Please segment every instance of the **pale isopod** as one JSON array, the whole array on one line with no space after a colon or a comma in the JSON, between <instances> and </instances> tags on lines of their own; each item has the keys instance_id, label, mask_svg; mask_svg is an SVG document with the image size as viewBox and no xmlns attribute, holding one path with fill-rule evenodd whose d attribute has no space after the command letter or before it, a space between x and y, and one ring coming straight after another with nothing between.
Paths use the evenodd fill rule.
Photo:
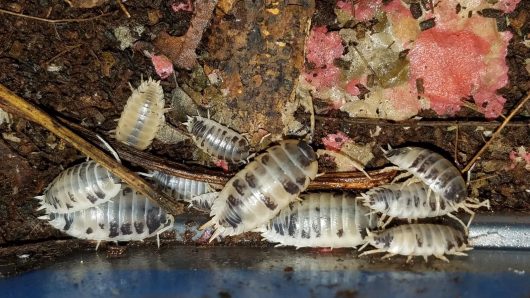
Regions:
<instances>
[{"instance_id":1,"label":"pale isopod","mask_svg":"<svg viewBox=\"0 0 530 298\"><path fill-rule=\"evenodd\" d=\"M301 194L302 201L293 202L280 211L279 215L271 220L266 226L260 229L262 235L268 242L280 243L276 246L315 247L329 247L333 248L344 247L355 247L364 243L363 239L366 234L366 228L373 229L376 225L376 216L367 216L369 209L363 206L351 193L334 193L324 192L320 193Z\"/></svg>"},{"instance_id":2,"label":"pale isopod","mask_svg":"<svg viewBox=\"0 0 530 298\"><path fill-rule=\"evenodd\" d=\"M88 161L66 169L48 185L42 196L37 196L36 199L40 200L40 207L38 210L46 209L48 213L54 212L61 213L65 213L77 211L98 205L107 201L114 197L119 192L121 187L120 180L106 169L94 161Z\"/></svg>"},{"instance_id":3,"label":"pale isopod","mask_svg":"<svg viewBox=\"0 0 530 298\"><path fill-rule=\"evenodd\" d=\"M310 181L316 177L318 168L315 152L305 141L285 140L267 150L235 175L225 186L214 203L210 215L214 217L200 228L208 227L213 225L216 230L210 241L221 235L234 235L252 230L266 223L291 202L297 199L300 192L306 189Z\"/></svg>"},{"instance_id":4,"label":"pale isopod","mask_svg":"<svg viewBox=\"0 0 530 298\"><path fill-rule=\"evenodd\" d=\"M137 89L132 90L132 94L129 98L121 115L115 133L116 139L121 142L141 150L146 149L152 142L160 127L165 121L164 113L167 109L164 109L164 94L159 82L149 78L147 81L143 81Z\"/></svg>"},{"instance_id":5,"label":"pale isopod","mask_svg":"<svg viewBox=\"0 0 530 298\"><path fill-rule=\"evenodd\" d=\"M192 136L193 140L197 146L208 154L221 160L225 160L232 163L238 163L243 162L250 156L250 147L247 139L239 133L208 118L204 118L200 116L196 116L192 117L188 117L187 125L188 131Z\"/></svg>"},{"instance_id":6,"label":"pale isopod","mask_svg":"<svg viewBox=\"0 0 530 298\"><path fill-rule=\"evenodd\" d=\"M167 213L153 201L128 187L126 186L120 190L118 194L109 201L100 205L71 213L56 213L52 212L39 218L47 219L52 226L62 231L71 236L82 239L97 240L99 245L99 241L121 241L142 240L149 237L160 234L173 227L174 220L173 216Z\"/></svg>"},{"instance_id":7,"label":"pale isopod","mask_svg":"<svg viewBox=\"0 0 530 298\"><path fill-rule=\"evenodd\" d=\"M377 253L387 253L383 258L391 257L397 254L408 256L407 262L411 260L413 256L421 256L426 260L431 255L448 262L448 259L443 255L455 255L466 256L464 252L473 249L467 245L467 241L464 232L460 231L448 226L432 224L406 224L376 232L368 232L368 236L365 238L366 244L360 250L369 244L375 247L376 249L364 252L360 256Z\"/></svg>"},{"instance_id":8,"label":"pale isopod","mask_svg":"<svg viewBox=\"0 0 530 298\"><path fill-rule=\"evenodd\" d=\"M473 216L474 212L470 209L475 209L483 206L490 209L489 200L480 202L476 199L469 198L459 202L444 199L437 194L429 191L428 186L421 182L406 185L396 184L387 185L371 189L367 192L362 194L362 200L364 205L375 211L383 214L380 223L384 228L394 217L412 220L422 218L442 216L447 215L456 220L466 228L463 222L451 213L462 209ZM384 219L387 215L390 218L383 224Z\"/></svg>"},{"instance_id":9,"label":"pale isopod","mask_svg":"<svg viewBox=\"0 0 530 298\"><path fill-rule=\"evenodd\" d=\"M150 176L161 188L164 192L176 199L185 201L191 203L193 207L199 210L209 212L213 200L203 197L196 197L203 194L213 192L214 190L208 183L184 178L169 175L155 170Z\"/></svg>"},{"instance_id":10,"label":"pale isopod","mask_svg":"<svg viewBox=\"0 0 530 298\"><path fill-rule=\"evenodd\" d=\"M459 170L448 160L441 155L425 148L415 147L402 147L404 148L388 149L385 153L386 158L401 169L410 172L417 178L422 181L434 192L439 195L444 199L458 202L467 199L467 186Z\"/></svg>"}]
</instances>

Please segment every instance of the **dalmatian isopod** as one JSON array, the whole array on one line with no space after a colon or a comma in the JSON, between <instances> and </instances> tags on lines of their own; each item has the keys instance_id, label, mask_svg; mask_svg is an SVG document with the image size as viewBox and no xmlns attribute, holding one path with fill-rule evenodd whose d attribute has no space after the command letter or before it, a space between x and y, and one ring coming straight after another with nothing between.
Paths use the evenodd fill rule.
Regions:
<instances>
[{"instance_id":1,"label":"dalmatian isopod","mask_svg":"<svg viewBox=\"0 0 530 298\"><path fill-rule=\"evenodd\" d=\"M306 189L310 181L316 177L318 168L315 152L305 141L285 140L267 150L235 175L225 186L219 194L212 207L210 215L214 217L200 228L202 229L213 225L216 230L210 240L211 241L220 235L235 235L252 230L265 224L291 202L295 200L302 191Z\"/></svg>"},{"instance_id":2,"label":"dalmatian isopod","mask_svg":"<svg viewBox=\"0 0 530 298\"><path fill-rule=\"evenodd\" d=\"M422 181L435 193L439 195L445 200L459 202L467 199L467 186L459 170L449 161L441 155L430 150L418 147L404 147L402 148L390 149L384 152L387 159L401 169L411 173L417 178Z\"/></svg>"},{"instance_id":3,"label":"dalmatian isopod","mask_svg":"<svg viewBox=\"0 0 530 298\"><path fill-rule=\"evenodd\" d=\"M376 216L367 216L369 209L363 206L352 194L346 193L313 193L301 195L302 201L293 202L280 211L279 215L271 220L269 224L261 229L262 235L268 242L280 243L276 246L315 247L329 247L333 248L346 247L355 247L364 243L363 239L366 234L366 228L373 229L376 225Z\"/></svg>"},{"instance_id":4,"label":"dalmatian isopod","mask_svg":"<svg viewBox=\"0 0 530 298\"><path fill-rule=\"evenodd\" d=\"M466 256L465 251L473 249L467 245L464 232L460 231L448 226L432 224L406 224L376 232L368 232L368 236L365 238L366 244L360 250L369 244L375 247L375 249L360 254L360 256L371 254L387 252L383 258L391 257L397 254L408 256L407 262L411 260L413 256L421 256L427 261L428 256L434 256L445 261L450 261L443 255L455 255Z\"/></svg>"},{"instance_id":5,"label":"dalmatian isopod","mask_svg":"<svg viewBox=\"0 0 530 298\"><path fill-rule=\"evenodd\" d=\"M142 240L149 237L160 234L173 227L174 220L173 216L167 213L153 201L137 192L125 185L117 195L107 202L97 206L74 212L68 213L59 213L51 212L39 218L43 219L47 219L52 226L62 231L71 236L82 239L97 240L99 245L99 241L121 241Z\"/></svg>"},{"instance_id":6,"label":"dalmatian isopod","mask_svg":"<svg viewBox=\"0 0 530 298\"><path fill-rule=\"evenodd\" d=\"M193 140L197 146L208 154L221 160L225 160L232 163L238 163L246 161L250 154L250 147L247 139L237 132L210 119L199 116L189 117L186 124L189 132L192 136Z\"/></svg>"},{"instance_id":7,"label":"dalmatian isopod","mask_svg":"<svg viewBox=\"0 0 530 298\"><path fill-rule=\"evenodd\" d=\"M132 89L132 94L129 98L120 117L115 133L116 140L141 150L146 149L152 142L160 127L165 121L164 112L167 110L163 107L165 103L163 90L159 82L150 78L146 81L143 81L137 89Z\"/></svg>"},{"instance_id":8,"label":"dalmatian isopod","mask_svg":"<svg viewBox=\"0 0 530 298\"><path fill-rule=\"evenodd\" d=\"M98 205L109 200L118 194L121 188L120 179L115 176L106 169L94 161L88 161L66 169L48 185L42 196L37 196L36 199L40 200L40 206L39 210L45 209L49 213L55 212L60 213L65 213L77 211Z\"/></svg>"}]
</instances>

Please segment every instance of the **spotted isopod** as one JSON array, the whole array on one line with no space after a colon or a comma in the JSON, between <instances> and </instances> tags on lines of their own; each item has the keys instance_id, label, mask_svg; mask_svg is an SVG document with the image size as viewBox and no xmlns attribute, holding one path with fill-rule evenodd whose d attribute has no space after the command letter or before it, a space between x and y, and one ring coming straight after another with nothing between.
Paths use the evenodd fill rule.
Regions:
<instances>
[{"instance_id":1,"label":"spotted isopod","mask_svg":"<svg viewBox=\"0 0 530 298\"><path fill-rule=\"evenodd\" d=\"M71 236L82 239L93 240L101 241L121 241L142 240L149 237L160 234L173 227L174 220L173 216L167 213L153 201L137 192L125 185L111 200L97 206L69 213L59 213L51 212L39 218L48 220L52 226Z\"/></svg>"},{"instance_id":2,"label":"spotted isopod","mask_svg":"<svg viewBox=\"0 0 530 298\"><path fill-rule=\"evenodd\" d=\"M435 193L441 196L442 199L458 202L465 200L467 197L467 186L459 170L448 160L441 155L425 148L415 147L405 147L401 148L391 149L385 151L385 157L391 162L396 165L401 169L411 173L417 178L422 181Z\"/></svg>"},{"instance_id":3,"label":"spotted isopod","mask_svg":"<svg viewBox=\"0 0 530 298\"><path fill-rule=\"evenodd\" d=\"M191 203L191 206L201 211L209 212L212 204L213 204L212 197L208 198L200 195L213 192L214 190L209 183L169 175L155 170L151 175L152 179L159 185L164 192L176 199L185 201Z\"/></svg>"},{"instance_id":4,"label":"spotted isopod","mask_svg":"<svg viewBox=\"0 0 530 298\"><path fill-rule=\"evenodd\" d=\"M467 256L464 252L473 249L467 245L467 241L464 232L460 231L448 226L432 224L405 224L381 231L373 232L368 231L368 235L365 239L366 243L360 250L369 244L375 247L375 249L360 254L360 256L371 254L387 252L382 258L388 258L398 254L408 256L407 262L411 260L413 256L421 256L427 261L428 256L434 256L445 261L450 261L443 255L452 255Z\"/></svg>"},{"instance_id":5,"label":"spotted isopod","mask_svg":"<svg viewBox=\"0 0 530 298\"><path fill-rule=\"evenodd\" d=\"M430 192L428 186L421 182L406 185L396 184L392 184L374 188L362 194L362 200L364 205L377 212L381 212L383 216L381 218L380 223L384 228L394 217L412 220L423 218L442 216L447 215L462 224L465 228L467 227L462 221L451 213L461 209L472 215L469 221L468 226L474 214L472 210L483 206L489 208L489 200L480 202L476 199L468 198L459 202L444 199L437 194ZM386 216L388 216L386 223L383 223Z\"/></svg>"},{"instance_id":6,"label":"spotted isopod","mask_svg":"<svg viewBox=\"0 0 530 298\"><path fill-rule=\"evenodd\" d=\"M54 212L63 213L73 212L95 206L105 202L109 200L119 193L121 186L120 179L99 164L94 161L88 161L67 169L58 175L47 187L43 195L35 197L40 201L40 207L38 210L46 209L48 213Z\"/></svg>"},{"instance_id":7,"label":"spotted isopod","mask_svg":"<svg viewBox=\"0 0 530 298\"><path fill-rule=\"evenodd\" d=\"M373 229L376 225L376 216L367 216L369 209L363 206L351 193L335 193L323 192L319 193L302 194L300 197L304 200L293 202L280 211L279 215L272 219L267 225L260 229L264 238L269 242L280 243L276 246L315 247L329 247L333 248L346 247L355 247L364 243L363 239L366 234L366 228Z\"/></svg>"},{"instance_id":8,"label":"spotted isopod","mask_svg":"<svg viewBox=\"0 0 530 298\"><path fill-rule=\"evenodd\" d=\"M132 94L129 98L120 117L115 133L116 140L141 150L146 149L152 142L160 127L165 121L164 112L167 110L163 107L165 103L163 90L159 82L150 78L146 81L143 81L137 89L132 89Z\"/></svg>"},{"instance_id":9,"label":"spotted isopod","mask_svg":"<svg viewBox=\"0 0 530 298\"><path fill-rule=\"evenodd\" d=\"M220 235L234 235L252 230L266 223L291 202L297 199L300 192L306 189L310 181L316 177L318 168L315 152L305 141L285 140L276 145L269 148L228 181L213 204L210 215L214 217L200 228L205 228L213 225L216 230L210 240L211 241Z\"/></svg>"},{"instance_id":10,"label":"spotted isopod","mask_svg":"<svg viewBox=\"0 0 530 298\"><path fill-rule=\"evenodd\" d=\"M213 120L199 116L189 117L186 124L194 142L199 148L208 154L221 160L225 160L232 163L238 163L246 161L250 154L250 147L247 139L237 132Z\"/></svg>"}]
</instances>

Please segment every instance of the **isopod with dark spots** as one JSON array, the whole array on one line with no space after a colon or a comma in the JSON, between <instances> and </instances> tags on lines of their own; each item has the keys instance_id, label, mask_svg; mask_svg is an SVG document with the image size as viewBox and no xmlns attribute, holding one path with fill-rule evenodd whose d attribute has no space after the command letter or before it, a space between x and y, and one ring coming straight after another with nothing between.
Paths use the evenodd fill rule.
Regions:
<instances>
[{"instance_id":1,"label":"isopod with dark spots","mask_svg":"<svg viewBox=\"0 0 530 298\"><path fill-rule=\"evenodd\" d=\"M310 181L316 177L318 168L315 152L305 141L286 140L268 149L230 179L220 193L219 197L215 200L210 215L214 217L200 228L202 229L213 225L216 230L210 241L221 235L235 235L252 230L265 224L290 203L297 199L300 193L306 189Z\"/></svg>"},{"instance_id":2,"label":"isopod with dark spots","mask_svg":"<svg viewBox=\"0 0 530 298\"><path fill-rule=\"evenodd\" d=\"M471 210L482 207L490 208L489 200L480 202L476 199L469 198L459 202L445 199L433 192L429 192L428 186L421 182L406 185L394 184L374 188L362 194L361 199L364 205L377 212L382 213L380 224L383 228L395 217L404 219L413 220L423 218L442 216L447 215L462 224L464 228L468 227L452 213L461 209L472 215L468 223L470 223L475 212ZM389 217L384 224L385 217Z\"/></svg>"},{"instance_id":3,"label":"isopod with dark spots","mask_svg":"<svg viewBox=\"0 0 530 298\"><path fill-rule=\"evenodd\" d=\"M174 220L173 216L167 213L153 201L137 192L125 185L117 195L107 202L97 206L74 212L68 213L60 213L50 212L39 218L48 220L52 226L71 236L82 239L92 240L103 241L123 241L142 240L149 237L160 234L173 227Z\"/></svg>"},{"instance_id":4,"label":"isopod with dark spots","mask_svg":"<svg viewBox=\"0 0 530 298\"><path fill-rule=\"evenodd\" d=\"M390 149L384 152L387 159L401 169L410 173L423 182L435 193L439 195L445 200L459 202L467 199L467 186L459 170L448 160L441 155L428 149L417 147L404 147L402 148Z\"/></svg>"},{"instance_id":5,"label":"isopod with dark spots","mask_svg":"<svg viewBox=\"0 0 530 298\"><path fill-rule=\"evenodd\" d=\"M165 102L163 90L159 82L150 78L146 81L143 81L138 88L132 90L132 94L129 98L120 117L115 133L116 139L121 142L140 150L146 149L152 142L160 127L165 121L164 114L166 110L164 107Z\"/></svg>"},{"instance_id":6,"label":"isopod with dark spots","mask_svg":"<svg viewBox=\"0 0 530 298\"><path fill-rule=\"evenodd\" d=\"M246 161L250 154L250 147L248 141L244 136L233 130L213 120L199 116L195 116L193 117L188 117L187 125L188 131L191 135L193 140L197 146L211 156L218 158L220 160L225 160L232 163L240 163Z\"/></svg>"},{"instance_id":7,"label":"isopod with dark spots","mask_svg":"<svg viewBox=\"0 0 530 298\"><path fill-rule=\"evenodd\" d=\"M406 224L381 231L373 232L368 232L368 236L365 238L366 244L360 250L369 244L375 247L375 249L360 254L360 256L378 253L388 253L381 258L387 258L396 255L403 255L408 256L407 262L411 260L413 256L421 256L427 261L428 256L434 256L445 261L449 261L444 255L453 255L466 256L465 251L473 249L467 245L465 233L448 226L432 224Z\"/></svg>"},{"instance_id":8,"label":"isopod with dark spots","mask_svg":"<svg viewBox=\"0 0 530 298\"><path fill-rule=\"evenodd\" d=\"M40 207L38 210L46 209L47 213L57 212L58 213L65 213L77 211L98 205L108 201L119 193L121 186L120 179L99 164L94 161L88 161L67 169L58 175L47 187L43 195L35 197L40 201Z\"/></svg>"},{"instance_id":9,"label":"isopod with dark spots","mask_svg":"<svg viewBox=\"0 0 530 298\"><path fill-rule=\"evenodd\" d=\"M279 215L274 218L265 226L260 229L261 234L268 242L280 243L276 246L315 247L328 247L332 248L347 247L355 247L364 243L363 239L366 234L366 228L375 228L377 220L376 216L366 216L371 211L362 205L360 201L356 199L354 195L347 193L337 193L324 192L320 193L301 194L302 201L295 201L280 211Z\"/></svg>"}]
</instances>

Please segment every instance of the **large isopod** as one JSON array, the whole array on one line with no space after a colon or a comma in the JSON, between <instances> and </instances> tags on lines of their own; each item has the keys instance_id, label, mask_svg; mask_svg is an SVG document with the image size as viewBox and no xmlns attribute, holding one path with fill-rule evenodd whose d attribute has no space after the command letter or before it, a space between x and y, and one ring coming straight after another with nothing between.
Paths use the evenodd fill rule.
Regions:
<instances>
[{"instance_id":1,"label":"large isopod","mask_svg":"<svg viewBox=\"0 0 530 298\"><path fill-rule=\"evenodd\" d=\"M132 94L129 98L120 117L115 133L116 139L121 142L140 150L146 149L152 142L160 127L165 121L164 112L167 110L163 107L165 103L163 90L159 82L150 78L146 81L143 81L138 88L132 90Z\"/></svg>"},{"instance_id":2,"label":"large isopod","mask_svg":"<svg viewBox=\"0 0 530 298\"><path fill-rule=\"evenodd\" d=\"M212 204L213 204L212 197L207 198L200 195L216 191L208 183L169 175L155 170L151 175L152 179L159 185L164 192L176 199L185 201L191 203L191 206L201 211L209 212Z\"/></svg>"},{"instance_id":3,"label":"large isopod","mask_svg":"<svg viewBox=\"0 0 530 298\"><path fill-rule=\"evenodd\" d=\"M238 163L245 162L250 154L250 147L247 139L239 133L208 118L204 118L200 116L196 116L192 117L188 117L187 125L188 131L191 135L193 140L197 146L208 154L221 160L224 160L233 163Z\"/></svg>"},{"instance_id":4,"label":"large isopod","mask_svg":"<svg viewBox=\"0 0 530 298\"><path fill-rule=\"evenodd\" d=\"M459 170L448 160L441 155L425 148L415 147L404 147L402 148L390 149L385 152L385 157L391 162L396 165L401 169L410 172L417 178L422 181L434 192L446 200L451 200L457 202L467 199L467 186Z\"/></svg>"},{"instance_id":5,"label":"large isopod","mask_svg":"<svg viewBox=\"0 0 530 298\"><path fill-rule=\"evenodd\" d=\"M235 235L252 230L265 224L290 203L297 199L299 194L306 189L310 181L316 177L318 168L315 152L305 141L285 140L267 150L229 180L214 202L210 215L214 217L201 228L214 225L216 230L210 241L221 235Z\"/></svg>"},{"instance_id":6,"label":"large isopod","mask_svg":"<svg viewBox=\"0 0 530 298\"><path fill-rule=\"evenodd\" d=\"M448 259L443 255L455 255L466 256L464 252L473 249L467 245L465 233L448 226L432 224L405 224L385 230L374 232L368 232L368 236L365 238L366 244L360 250L369 244L375 247L375 249L360 254L360 256L371 254L387 252L382 258L387 258L396 255L403 255L408 256L407 262L411 260L413 256L421 256L427 261L428 256L433 256L448 262Z\"/></svg>"},{"instance_id":7,"label":"large isopod","mask_svg":"<svg viewBox=\"0 0 530 298\"><path fill-rule=\"evenodd\" d=\"M107 202L97 206L74 212L68 213L59 213L51 212L46 215L41 217L41 219L47 219L52 226L62 231L71 236L82 239L97 240L99 246L99 241L121 241L142 240L149 237L160 234L173 227L174 220L173 216L167 213L153 201L137 192L125 185L117 195Z\"/></svg>"},{"instance_id":8,"label":"large isopod","mask_svg":"<svg viewBox=\"0 0 530 298\"><path fill-rule=\"evenodd\" d=\"M66 169L61 173L48 185L43 195L35 197L40 201L40 207L38 210L46 209L48 213L56 212L63 213L73 212L95 206L105 202L117 195L121 188L120 179L99 164L94 161L88 161Z\"/></svg>"},{"instance_id":9,"label":"large isopod","mask_svg":"<svg viewBox=\"0 0 530 298\"><path fill-rule=\"evenodd\" d=\"M451 200L447 200L435 193L429 191L429 187L422 182L418 182L406 185L398 184L392 184L374 188L362 194L362 200L364 205L375 211L383 214L380 224L384 227L395 217L404 219L413 220L421 218L435 217L447 215L456 220L466 228L463 222L451 213L461 209L470 214L471 214L470 222L475 212L471 210L481 207L486 207L490 209L489 200L480 202L476 199L468 198L462 201L458 202ZM387 221L383 224L384 217L388 217Z\"/></svg>"},{"instance_id":10,"label":"large isopod","mask_svg":"<svg viewBox=\"0 0 530 298\"><path fill-rule=\"evenodd\" d=\"M366 228L375 228L377 219L375 215L367 216L370 210L362 205L352 194L323 192L319 193L302 194L300 197L304 200L293 202L280 211L279 215L272 219L267 225L260 229L264 238L269 242L280 243L276 246L315 247L328 247L332 248L347 247L355 247L364 243L363 239L366 234Z\"/></svg>"}]
</instances>

